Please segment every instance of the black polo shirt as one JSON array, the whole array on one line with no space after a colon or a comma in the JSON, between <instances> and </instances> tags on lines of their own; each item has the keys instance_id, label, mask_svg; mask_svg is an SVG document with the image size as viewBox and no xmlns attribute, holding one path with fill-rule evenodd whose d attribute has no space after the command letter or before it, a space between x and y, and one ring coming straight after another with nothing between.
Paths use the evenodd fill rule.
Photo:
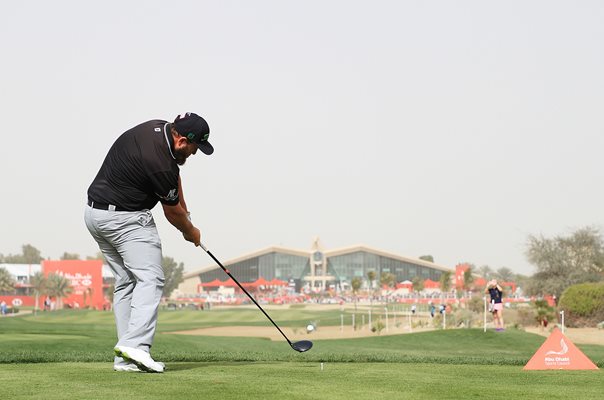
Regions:
<instances>
[{"instance_id":1,"label":"black polo shirt","mask_svg":"<svg viewBox=\"0 0 604 400\"><path fill-rule=\"evenodd\" d=\"M96 203L111 204L128 211L136 211L146 209L152 209L160 200L163 204L174 205L179 203L178 179L179 175L179 168L173 155L174 145L168 122L161 120L152 120L141 124L123 133L114 143L108 153L97 175L88 189L88 198Z\"/></svg>"},{"instance_id":2,"label":"black polo shirt","mask_svg":"<svg viewBox=\"0 0 604 400\"><path fill-rule=\"evenodd\" d=\"M492 302L497 303L495 304L502 303L502 292L496 287L492 288L490 288L488 289Z\"/></svg>"}]
</instances>

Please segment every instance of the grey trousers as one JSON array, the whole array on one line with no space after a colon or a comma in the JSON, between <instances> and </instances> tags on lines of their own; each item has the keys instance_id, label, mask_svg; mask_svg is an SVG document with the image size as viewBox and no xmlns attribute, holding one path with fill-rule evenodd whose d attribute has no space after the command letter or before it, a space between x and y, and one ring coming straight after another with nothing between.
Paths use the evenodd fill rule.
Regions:
<instances>
[{"instance_id":1,"label":"grey trousers","mask_svg":"<svg viewBox=\"0 0 604 400\"><path fill-rule=\"evenodd\" d=\"M162 258L161 243L153 217L149 210L132 212L121 212L101 210L86 206L85 213L85 222L89 231L97 243L116 279L113 303L118 340L116 345L137 348L148 352L152 345L157 323L157 316L164 283L164 274L161 264ZM121 361L116 358L116 363Z\"/></svg>"}]
</instances>

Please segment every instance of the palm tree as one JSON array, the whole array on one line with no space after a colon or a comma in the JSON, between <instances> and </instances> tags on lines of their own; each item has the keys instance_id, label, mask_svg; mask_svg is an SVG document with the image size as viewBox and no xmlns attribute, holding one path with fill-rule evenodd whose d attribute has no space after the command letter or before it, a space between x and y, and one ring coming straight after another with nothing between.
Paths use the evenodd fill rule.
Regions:
<instances>
[{"instance_id":1,"label":"palm tree","mask_svg":"<svg viewBox=\"0 0 604 400\"><path fill-rule=\"evenodd\" d=\"M85 292L88 296L88 298L90 302L90 308L93 308L93 300L94 290L92 287L88 287L85 291ZM86 301L84 301L84 308L88 307L87 306Z\"/></svg>"},{"instance_id":2,"label":"palm tree","mask_svg":"<svg viewBox=\"0 0 604 400\"><path fill-rule=\"evenodd\" d=\"M351 282L351 285L354 297L355 303L355 311L357 310L358 292L362 285L362 279L359 277L354 277Z\"/></svg>"},{"instance_id":3,"label":"palm tree","mask_svg":"<svg viewBox=\"0 0 604 400\"><path fill-rule=\"evenodd\" d=\"M2 267L0 267L0 293L12 293L14 290L15 281L11 274L10 274L6 268Z\"/></svg>"},{"instance_id":4,"label":"palm tree","mask_svg":"<svg viewBox=\"0 0 604 400\"><path fill-rule=\"evenodd\" d=\"M473 270L472 266L468 268L468 269L464 271L463 278L463 286L465 290L470 290L474 281Z\"/></svg>"},{"instance_id":5,"label":"palm tree","mask_svg":"<svg viewBox=\"0 0 604 400\"><path fill-rule=\"evenodd\" d=\"M359 277L354 277L351 282L351 285L353 293L357 294L362 285L362 279Z\"/></svg>"},{"instance_id":6,"label":"palm tree","mask_svg":"<svg viewBox=\"0 0 604 400\"><path fill-rule=\"evenodd\" d=\"M387 272L385 272L380 275L380 285L384 286L384 285L390 288L393 288L396 282L396 278L394 274Z\"/></svg>"},{"instance_id":7,"label":"palm tree","mask_svg":"<svg viewBox=\"0 0 604 400\"><path fill-rule=\"evenodd\" d=\"M372 291L373 287L373 282L375 281L376 277L376 272L374 271L368 271L367 273L367 277L370 283L370 288Z\"/></svg>"},{"instance_id":8,"label":"palm tree","mask_svg":"<svg viewBox=\"0 0 604 400\"><path fill-rule=\"evenodd\" d=\"M419 293L420 292L424 289L424 280L419 276L415 276L412 280L413 289L414 291Z\"/></svg>"},{"instance_id":9,"label":"palm tree","mask_svg":"<svg viewBox=\"0 0 604 400\"><path fill-rule=\"evenodd\" d=\"M47 280L43 272L39 271L34 274L30 279L30 283L34 292L35 298L34 314L35 316L39 307L39 297L46 293Z\"/></svg>"},{"instance_id":10,"label":"palm tree","mask_svg":"<svg viewBox=\"0 0 604 400\"><path fill-rule=\"evenodd\" d=\"M446 271L441 274L441 275L439 283L440 283L440 287L441 291L443 294L449 292L451 288L451 273L450 271Z\"/></svg>"},{"instance_id":11,"label":"palm tree","mask_svg":"<svg viewBox=\"0 0 604 400\"><path fill-rule=\"evenodd\" d=\"M370 307L371 309L373 305L374 287L374 282L376 278L377 275L375 271L368 271L367 273L367 277L369 281L370 285Z\"/></svg>"},{"instance_id":12,"label":"palm tree","mask_svg":"<svg viewBox=\"0 0 604 400\"><path fill-rule=\"evenodd\" d=\"M69 280L58 274L52 273L48 275L47 293L52 297L55 297L57 300L57 308L62 308L62 299L72 293L73 289L70 284Z\"/></svg>"},{"instance_id":13,"label":"palm tree","mask_svg":"<svg viewBox=\"0 0 604 400\"><path fill-rule=\"evenodd\" d=\"M445 271L441 274L439 282L441 293L442 302L444 305L445 299L445 294L449 292L451 289L451 271Z\"/></svg>"}]
</instances>

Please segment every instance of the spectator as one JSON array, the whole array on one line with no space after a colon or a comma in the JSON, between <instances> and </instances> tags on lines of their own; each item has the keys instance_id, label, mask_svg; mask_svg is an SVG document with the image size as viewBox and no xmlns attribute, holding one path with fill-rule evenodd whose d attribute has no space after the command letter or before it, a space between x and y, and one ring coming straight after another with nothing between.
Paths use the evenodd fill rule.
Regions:
<instances>
[{"instance_id":1,"label":"spectator","mask_svg":"<svg viewBox=\"0 0 604 400\"><path fill-rule=\"evenodd\" d=\"M485 294L488 293L491 299L491 312L492 312L496 327L496 331L504 331L504 325L502 313L503 309L502 296L503 292L501 286L499 286L496 280L492 280L487 283L487 287L485 289Z\"/></svg>"}]
</instances>

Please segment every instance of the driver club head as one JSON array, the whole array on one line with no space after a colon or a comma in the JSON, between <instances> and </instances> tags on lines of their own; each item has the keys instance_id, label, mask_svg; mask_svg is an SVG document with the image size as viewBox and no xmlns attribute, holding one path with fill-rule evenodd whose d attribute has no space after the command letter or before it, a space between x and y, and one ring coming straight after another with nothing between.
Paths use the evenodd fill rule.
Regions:
<instances>
[{"instance_id":1,"label":"driver club head","mask_svg":"<svg viewBox=\"0 0 604 400\"><path fill-rule=\"evenodd\" d=\"M310 341L306 340L302 340L294 343L291 343L291 347L295 350L299 352L305 352L311 349L313 345L314 344Z\"/></svg>"}]
</instances>

